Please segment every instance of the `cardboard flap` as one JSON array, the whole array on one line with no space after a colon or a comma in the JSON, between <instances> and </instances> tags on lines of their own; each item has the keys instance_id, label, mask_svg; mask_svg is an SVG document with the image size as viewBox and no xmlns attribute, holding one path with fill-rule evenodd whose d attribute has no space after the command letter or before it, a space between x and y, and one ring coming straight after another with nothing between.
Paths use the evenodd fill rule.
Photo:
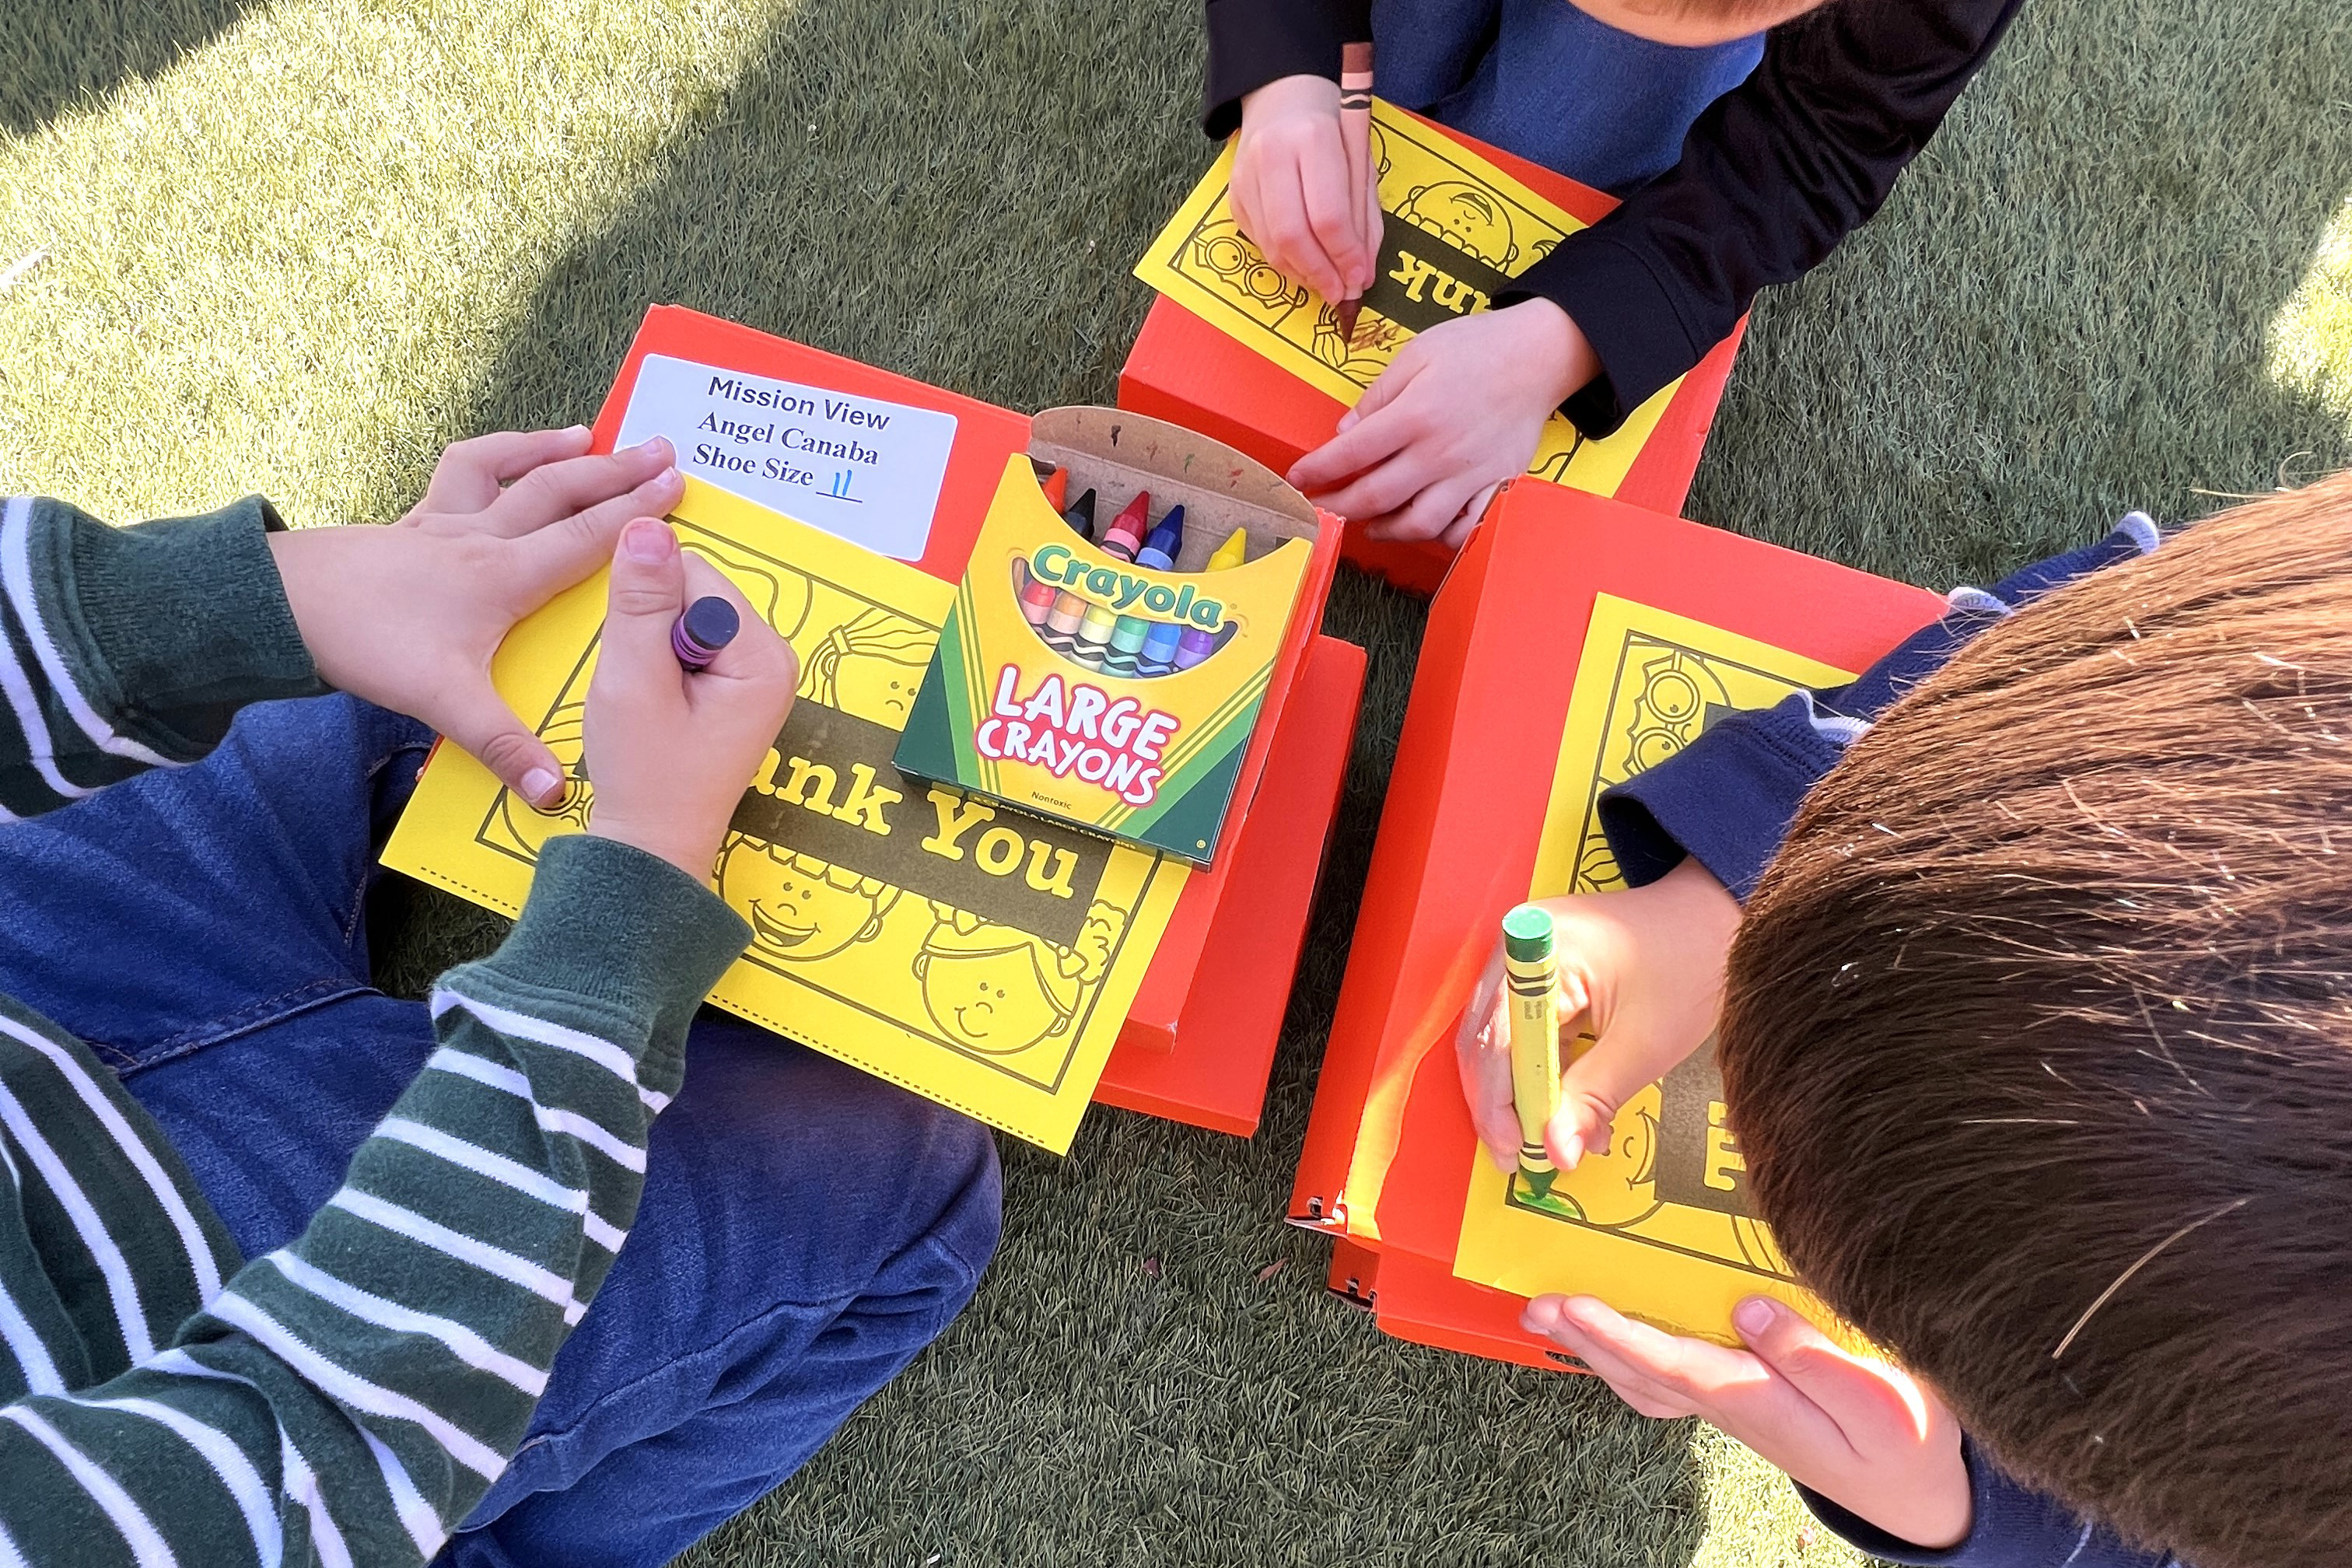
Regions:
<instances>
[{"instance_id":1,"label":"cardboard flap","mask_svg":"<svg viewBox=\"0 0 2352 1568\"><path fill-rule=\"evenodd\" d=\"M1031 456L1083 472L1097 491L1097 516L1108 520L1142 489L1151 492L1156 511L1176 503L1186 507L1185 538L1174 571L1199 572L1213 551L1237 528L1247 530L1254 557L1291 539L1317 540L1321 531L1315 507L1272 469L1228 446L1182 426L1122 410L1080 405L1044 410L1032 419Z\"/></svg>"}]
</instances>

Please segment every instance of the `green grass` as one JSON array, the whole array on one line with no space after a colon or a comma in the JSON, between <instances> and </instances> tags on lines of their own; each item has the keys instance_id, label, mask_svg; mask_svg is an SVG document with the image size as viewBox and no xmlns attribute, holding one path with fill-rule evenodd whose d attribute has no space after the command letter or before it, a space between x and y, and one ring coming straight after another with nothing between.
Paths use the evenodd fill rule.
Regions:
<instances>
[{"instance_id":1,"label":"green grass","mask_svg":"<svg viewBox=\"0 0 2352 1568\"><path fill-rule=\"evenodd\" d=\"M646 302L675 300L1018 407L1106 400L1147 299L1126 268L1208 155L1190 123L1201 48L1192 7L1041 0L58 0L0 16L0 265L47 253L0 292L0 475L128 518L265 490L303 521L396 514L446 441L489 426L586 417ZM698 1568L814 1563L1813 1563L1846 1561L1759 1462L1707 1431L1628 1416L1596 1385L1400 1346L1319 1292L1322 1247L1278 1225L1412 667L1419 608L1349 577L1328 625L1372 649L1371 681L1326 886L1260 1135L1249 1142L1098 1111L1066 1162L1008 1147L1007 1243L971 1312L793 1481L687 1559ZM2036 6L1880 219L1816 276L1761 304L1693 499L1693 516L1935 586L1990 576L2142 505L2173 520L2352 459L2352 16L2337 0L2074 0ZM495 940L495 922L422 893L406 901L394 968L408 979Z\"/></svg>"}]
</instances>

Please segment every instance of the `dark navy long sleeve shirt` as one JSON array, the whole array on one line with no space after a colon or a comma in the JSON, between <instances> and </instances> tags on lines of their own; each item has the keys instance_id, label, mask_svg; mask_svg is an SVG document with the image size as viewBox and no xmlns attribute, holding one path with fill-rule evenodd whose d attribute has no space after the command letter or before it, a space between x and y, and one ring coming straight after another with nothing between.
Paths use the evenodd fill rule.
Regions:
<instances>
[{"instance_id":1,"label":"dark navy long sleeve shirt","mask_svg":"<svg viewBox=\"0 0 2352 1568\"><path fill-rule=\"evenodd\" d=\"M1630 885L1661 879L1686 857L1694 858L1744 903L1779 847L1804 796L1887 706L1942 665L1962 644L2027 601L2093 571L2153 550L2160 540L2154 523L2135 512L2101 542L2026 568L1989 590L1956 589L1948 615L1910 637L1856 680L1843 688L1792 697L1774 708L1727 715L1680 753L1602 794L1599 814L1612 850ZM1963 1444L1974 1502L1969 1536L1946 1552L1927 1552L1898 1540L1801 1486L1800 1492L1821 1521L1864 1552L1896 1563L1941 1568L2177 1568L2176 1558L2142 1552L2007 1477L1971 1442Z\"/></svg>"}]
</instances>

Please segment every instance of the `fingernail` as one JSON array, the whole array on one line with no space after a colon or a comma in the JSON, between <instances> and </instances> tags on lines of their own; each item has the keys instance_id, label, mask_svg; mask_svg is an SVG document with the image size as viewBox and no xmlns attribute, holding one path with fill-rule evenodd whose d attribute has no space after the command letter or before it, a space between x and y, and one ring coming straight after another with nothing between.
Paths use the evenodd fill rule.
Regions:
<instances>
[{"instance_id":1,"label":"fingernail","mask_svg":"<svg viewBox=\"0 0 2352 1568\"><path fill-rule=\"evenodd\" d=\"M1733 1323L1743 1333L1752 1338L1760 1336L1771 1330L1777 1316L1777 1308L1765 1298L1750 1297L1738 1303L1733 1312Z\"/></svg>"},{"instance_id":2,"label":"fingernail","mask_svg":"<svg viewBox=\"0 0 2352 1568\"><path fill-rule=\"evenodd\" d=\"M662 473L656 477L656 482L661 485L682 484L683 476L675 466L664 469Z\"/></svg>"},{"instance_id":3,"label":"fingernail","mask_svg":"<svg viewBox=\"0 0 2352 1568\"><path fill-rule=\"evenodd\" d=\"M589 436L591 427L583 424L576 424L565 429L562 433L574 439Z\"/></svg>"},{"instance_id":4,"label":"fingernail","mask_svg":"<svg viewBox=\"0 0 2352 1568\"><path fill-rule=\"evenodd\" d=\"M623 550L631 560L646 563L657 563L667 560L676 549L675 536L666 525L651 520L641 519L633 521L625 529L622 539Z\"/></svg>"},{"instance_id":5,"label":"fingernail","mask_svg":"<svg viewBox=\"0 0 2352 1568\"><path fill-rule=\"evenodd\" d=\"M545 803L561 786L561 779L557 773L542 766L526 772L520 786L526 798L536 805Z\"/></svg>"},{"instance_id":6,"label":"fingernail","mask_svg":"<svg viewBox=\"0 0 2352 1568\"><path fill-rule=\"evenodd\" d=\"M667 466L675 463L675 450L670 442L664 437L656 436L644 442L636 448L637 452L656 458Z\"/></svg>"}]
</instances>

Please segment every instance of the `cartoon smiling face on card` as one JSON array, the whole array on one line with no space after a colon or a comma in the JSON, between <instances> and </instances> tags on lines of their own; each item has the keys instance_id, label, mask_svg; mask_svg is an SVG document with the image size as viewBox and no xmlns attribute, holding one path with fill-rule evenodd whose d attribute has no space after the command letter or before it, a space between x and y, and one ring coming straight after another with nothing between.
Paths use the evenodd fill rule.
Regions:
<instances>
[{"instance_id":1,"label":"cartoon smiling face on card","mask_svg":"<svg viewBox=\"0 0 2352 1568\"><path fill-rule=\"evenodd\" d=\"M735 833L724 845L716 872L721 897L753 928L753 945L761 957L801 963L823 960L879 935L884 918L900 895L897 888L763 840Z\"/></svg>"},{"instance_id":2,"label":"cartoon smiling face on card","mask_svg":"<svg viewBox=\"0 0 2352 1568\"><path fill-rule=\"evenodd\" d=\"M1635 1225L1662 1206L1655 1186L1659 1123L1664 1100L1657 1087L1652 1084L1629 1100L1615 1118L1610 1149L1605 1152L1586 1151L1575 1170L1563 1175L1552 1188L1552 1196L1564 1202L1585 1224L1612 1228Z\"/></svg>"},{"instance_id":3,"label":"cartoon smiling face on card","mask_svg":"<svg viewBox=\"0 0 2352 1568\"><path fill-rule=\"evenodd\" d=\"M1101 977L1116 941L1116 912L1106 921L1098 902L1075 948L1062 948L1036 936L934 901L936 922L913 964L928 1012L943 1034L962 1047L991 1055L1009 1055L1066 1034L1076 1014L1086 989Z\"/></svg>"},{"instance_id":4,"label":"cartoon smiling face on card","mask_svg":"<svg viewBox=\"0 0 2352 1568\"><path fill-rule=\"evenodd\" d=\"M1507 268L1518 253L1509 212L1490 193L1462 181L1444 181L1415 188L1398 210L1398 216L1444 240L1461 251L1496 268Z\"/></svg>"},{"instance_id":5,"label":"cartoon smiling face on card","mask_svg":"<svg viewBox=\"0 0 2352 1568\"><path fill-rule=\"evenodd\" d=\"M808 653L800 694L843 712L896 730L903 728L936 644L937 634L891 612L872 609L826 634Z\"/></svg>"}]
</instances>

